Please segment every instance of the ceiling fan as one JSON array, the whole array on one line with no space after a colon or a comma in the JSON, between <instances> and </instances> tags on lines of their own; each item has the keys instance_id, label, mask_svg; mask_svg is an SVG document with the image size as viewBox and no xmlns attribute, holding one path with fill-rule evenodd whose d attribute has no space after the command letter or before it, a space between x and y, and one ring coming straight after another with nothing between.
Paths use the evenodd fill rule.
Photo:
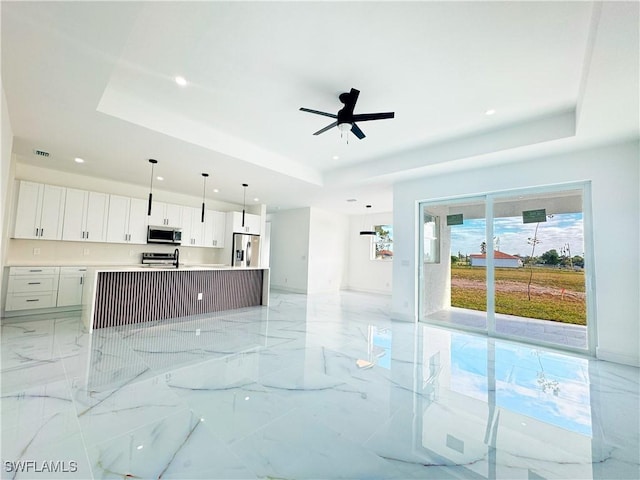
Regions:
<instances>
[{"instance_id":1,"label":"ceiling fan","mask_svg":"<svg viewBox=\"0 0 640 480\"><path fill-rule=\"evenodd\" d=\"M343 134L350 130L358 139L362 139L366 136L361 129L356 125L356 122L394 118L394 112L354 114L354 108L360 93L357 89L351 88L350 92L346 92L339 95L340 102L344 104L344 107L338 111L337 115L307 108L301 107L300 110L307 112L334 118L336 121L312 134L318 135L332 128L337 126Z\"/></svg>"}]
</instances>

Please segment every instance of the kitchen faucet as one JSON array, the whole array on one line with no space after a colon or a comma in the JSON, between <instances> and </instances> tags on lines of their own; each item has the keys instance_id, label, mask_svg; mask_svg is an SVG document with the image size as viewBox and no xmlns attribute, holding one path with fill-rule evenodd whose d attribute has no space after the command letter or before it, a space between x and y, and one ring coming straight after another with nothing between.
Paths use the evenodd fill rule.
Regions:
<instances>
[{"instance_id":1,"label":"kitchen faucet","mask_svg":"<svg viewBox=\"0 0 640 480\"><path fill-rule=\"evenodd\" d=\"M179 268L179 250L177 247L174 251L175 263L175 267L178 268Z\"/></svg>"}]
</instances>

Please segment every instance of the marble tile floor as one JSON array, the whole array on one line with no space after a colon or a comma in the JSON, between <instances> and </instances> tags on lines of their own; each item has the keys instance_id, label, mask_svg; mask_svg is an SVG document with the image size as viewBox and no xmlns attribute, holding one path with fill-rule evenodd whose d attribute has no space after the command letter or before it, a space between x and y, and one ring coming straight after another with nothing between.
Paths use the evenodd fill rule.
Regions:
<instances>
[{"instance_id":1,"label":"marble tile floor","mask_svg":"<svg viewBox=\"0 0 640 480\"><path fill-rule=\"evenodd\" d=\"M272 292L270 306L101 330L88 335L77 315L38 316L2 323L1 434L2 478L20 478L307 479L614 479L639 479L639 369L441 328L391 321L388 297L349 292L333 295L308 296Z\"/></svg>"}]
</instances>

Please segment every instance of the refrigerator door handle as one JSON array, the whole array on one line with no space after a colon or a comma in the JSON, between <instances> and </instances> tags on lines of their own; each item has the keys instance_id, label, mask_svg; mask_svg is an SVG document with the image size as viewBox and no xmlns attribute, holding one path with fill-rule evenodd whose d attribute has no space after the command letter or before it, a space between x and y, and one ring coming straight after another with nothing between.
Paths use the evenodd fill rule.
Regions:
<instances>
[{"instance_id":1,"label":"refrigerator door handle","mask_svg":"<svg viewBox=\"0 0 640 480\"><path fill-rule=\"evenodd\" d=\"M250 266L251 264L251 240L249 240L248 242L247 240L246 251L246 266Z\"/></svg>"}]
</instances>

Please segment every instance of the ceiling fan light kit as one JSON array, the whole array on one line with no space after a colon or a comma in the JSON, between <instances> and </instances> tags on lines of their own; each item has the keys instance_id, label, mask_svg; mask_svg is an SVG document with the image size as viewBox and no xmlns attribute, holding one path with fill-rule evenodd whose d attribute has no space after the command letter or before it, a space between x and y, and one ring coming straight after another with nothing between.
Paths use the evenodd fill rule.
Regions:
<instances>
[{"instance_id":1,"label":"ceiling fan light kit","mask_svg":"<svg viewBox=\"0 0 640 480\"><path fill-rule=\"evenodd\" d=\"M358 126L355 122L357 122L394 118L394 112L371 113L361 114L354 114L354 110L360 91L351 87L350 92L345 92L339 95L340 102L344 104L343 108L339 110L337 114L333 114L303 107L299 110L336 119L336 121L317 131L312 135L318 135L332 128L337 126L341 132L341 135L345 135L350 131L359 139L365 138L365 134Z\"/></svg>"}]
</instances>

